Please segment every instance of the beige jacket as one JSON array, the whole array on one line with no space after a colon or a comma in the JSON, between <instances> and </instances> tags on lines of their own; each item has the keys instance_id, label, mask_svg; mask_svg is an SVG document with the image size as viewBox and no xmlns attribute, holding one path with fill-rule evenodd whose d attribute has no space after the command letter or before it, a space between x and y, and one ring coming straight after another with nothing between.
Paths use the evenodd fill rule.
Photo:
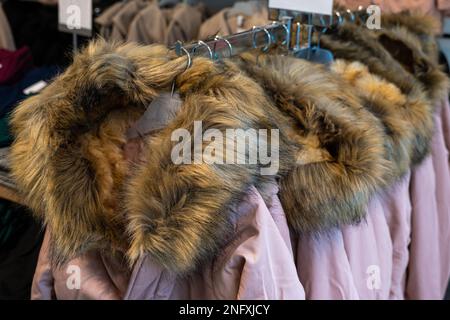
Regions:
<instances>
[{"instance_id":1,"label":"beige jacket","mask_svg":"<svg viewBox=\"0 0 450 320\"><path fill-rule=\"evenodd\" d=\"M166 18L164 15L165 10L161 10L156 2L148 5L145 9L141 10L135 17L131 23L126 37L127 41L129 41L146 44L156 43L165 41L164 40L166 29Z\"/></svg>"},{"instance_id":2,"label":"beige jacket","mask_svg":"<svg viewBox=\"0 0 450 320\"><path fill-rule=\"evenodd\" d=\"M117 14L113 17L112 22L113 26L110 39L113 40L122 41L126 40L129 28L133 20L139 12L148 6L149 1L143 0L133 0L126 3Z\"/></svg>"},{"instance_id":3,"label":"beige jacket","mask_svg":"<svg viewBox=\"0 0 450 320\"><path fill-rule=\"evenodd\" d=\"M111 35L113 24L113 19L121 10L125 5L125 4L126 3L121 1L114 4L105 10L100 16L95 19L95 23L99 25L99 34L106 39L109 39Z\"/></svg>"},{"instance_id":4,"label":"beige jacket","mask_svg":"<svg viewBox=\"0 0 450 320\"><path fill-rule=\"evenodd\" d=\"M140 12L134 19L129 29L127 40L143 44L147 44L160 43L170 45L174 44L178 40L185 42L193 40L197 37L202 21L202 11L201 7L196 7L184 4L178 4L174 9L161 9L156 1Z\"/></svg>"},{"instance_id":5,"label":"beige jacket","mask_svg":"<svg viewBox=\"0 0 450 320\"><path fill-rule=\"evenodd\" d=\"M236 14L232 14L232 9L228 8L221 11L203 23L200 29L199 35L199 39L205 39L215 35L219 35L224 36L240 32L246 30L250 29L254 26L261 26L266 24L269 22L267 9L263 9L251 16L242 15Z\"/></svg>"},{"instance_id":6,"label":"beige jacket","mask_svg":"<svg viewBox=\"0 0 450 320\"><path fill-rule=\"evenodd\" d=\"M10 27L9 23L5 14L2 7L1 2L0 4L0 48L3 49L11 50L15 50L15 45L13 36Z\"/></svg>"},{"instance_id":7,"label":"beige jacket","mask_svg":"<svg viewBox=\"0 0 450 320\"><path fill-rule=\"evenodd\" d=\"M180 4L176 6L169 24L168 23L167 31L165 39L165 44L170 45L174 44L178 40L185 42L190 41L197 39L203 20L203 6L191 6L184 4Z\"/></svg>"}]
</instances>

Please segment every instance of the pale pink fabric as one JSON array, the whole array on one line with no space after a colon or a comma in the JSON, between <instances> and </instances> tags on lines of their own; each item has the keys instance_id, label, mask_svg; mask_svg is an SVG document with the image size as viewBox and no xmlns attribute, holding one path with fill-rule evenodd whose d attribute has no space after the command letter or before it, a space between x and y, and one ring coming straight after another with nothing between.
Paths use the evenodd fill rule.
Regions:
<instances>
[{"instance_id":1,"label":"pale pink fabric","mask_svg":"<svg viewBox=\"0 0 450 320\"><path fill-rule=\"evenodd\" d=\"M297 276L292 254L286 221L283 211L275 194L274 194L270 212L260 195L255 191L239 207L240 216L236 226L236 236L212 263L205 266L197 273L186 278L178 278L156 266L149 258L143 259L133 273L126 299L273 299L305 299L304 290Z\"/></svg>"},{"instance_id":2,"label":"pale pink fabric","mask_svg":"<svg viewBox=\"0 0 450 320\"><path fill-rule=\"evenodd\" d=\"M277 190L273 190L272 197L267 206L255 188L239 206L239 215L235 225L235 233L225 248L212 262L205 265L199 272L187 277L177 277L153 263L149 257L143 258L136 264L130 278L119 262L112 259L106 260L99 252L92 252L75 259L60 269L51 268L48 257L48 235L42 247L33 285L33 299L177 299L305 299L304 290L297 276L286 219L276 194ZM79 267L81 272L81 289L71 289L67 288L69 266Z\"/></svg>"},{"instance_id":3,"label":"pale pink fabric","mask_svg":"<svg viewBox=\"0 0 450 320\"><path fill-rule=\"evenodd\" d=\"M446 145L443 130L443 123L440 114L441 107L448 107L448 101L439 108L439 113L435 114L436 133L435 134L432 143L432 154L433 164L436 175L436 195L435 193L438 211L438 215L440 263L440 274L441 284L440 291L444 296L450 276L450 169L448 160L449 158L449 152Z\"/></svg>"},{"instance_id":4,"label":"pale pink fabric","mask_svg":"<svg viewBox=\"0 0 450 320\"><path fill-rule=\"evenodd\" d=\"M87 299L110 300L120 299L124 294L127 288L129 273L126 269L124 261L120 259L115 259L107 258L99 252L91 252L74 259L60 268L55 268L51 266L49 256L49 246L50 234L46 232L33 281L31 299L38 300L60 299L61 300L83 300ZM80 276L80 282L76 277Z\"/></svg>"},{"instance_id":5,"label":"pale pink fabric","mask_svg":"<svg viewBox=\"0 0 450 320\"><path fill-rule=\"evenodd\" d=\"M436 130L432 143L432 155L426 159L424 163L415 169L412 174L411 183L412 217L412 235L408 278L406 286L406 299L442 299L447 286L450 274L450 175L448 161L448 153L442 129L443 125L440 117L435 115ZM443 106L447 107L448 101Z\"/></svg>"},{"instance_id":6,"label":"pale pink fabric","mask_svg":"<svg viewBox=\"0 0 450 320\"><path fill-rule=\"evenodd\" d=\"M317 236L311 235L302 235L293 238L296 243L296 259L298 274L301 282L305 289L307 300L358 300L359 296L350 265L349 258L345 249L343 236L341 230L336 230L328 235Z\"/></svg>"},{"instance_id":7,"label":"pale pink fabric","mask_svg":"<svg viewBox=\"0 0 450 320\"><path fill-rule=\"evenodd\" d=\"M404 295L405 278L409 255L411 207L409 197L409 173L403 180L399 182L384 194L373 199L369 205L366 220L355 226L349 226L325 236L311 236L303 235L293 238L296 245L296 259L299 277L305 289L307 299L321 300L354 299L403 299Z\"/></svg>"},{"instance_id":8,"label":"pale pink fabric","mask_svg":"<svg viewBox=\"0 0 450 320\"><path fill-rule=\"evenodd\" d=\"M408 299L441 299L440 292L441 282L440 275L438 217L438 211L435 199L436 189L436 180L431 155L419 166L413 170L411 178L411 187L412 218L411 225L412 229L411 233L410 260L408 268L408 276L405 297Z\"/></svg>"},{"instance_id":9,"label":"pale pink fabric","mask_svg":"<svg viewBox=\"0 0 450 320\"><path fill-rule=\"evenodd\" d=\"M348 257L352 274L360 299L365 300L384 300L388 299L391 286L392 272L392 243L382 204L379 197L374 197L369 205L366 220L355 226L348 226L343 228L343 236L345 249Z\"/></svg>"},{"instance_id":10,"label":"pale pink fabric","mask_svg":"<svg viewBox=\"0 0 450 320\"><path fill-rule=\"evenodd\" d=\"M387 224L388 224L392 243L392 272L391 285L389 297L390 300L403 300L405 297L405 288L407 271L409 260L409 247L411 240L411 204L409 191L410 177L410 172L404 178L393 186L382 195L382 202Z\"/></svg>"},{"instance_id":11,"label":"pale pink fabric","mask_svg":"<svg viewBox=\"0 0 450 320\"><path fill-rule=\"evenodd\" d=\"M55 298L54 285L54 281L52 273L52 270L48 254L49 252L49 234L50 233L46 232L44 238L41 248L33 280L31 294L31 299L36 300L49 300Z\"/></svg>"},{"instance_id":12,"label":"pale pink fabric","mask_svg":"<svg viewBox=\"0 0 450 320\"><path fill-rule=\"evenodd\" d=\"M318 236L302 235L297 238L296 258L299 277L305 289L307 299L321 300L360 299L389 299L393 280L393 246L385 211L385 206L381 203L386 200L375 196L368 207L366 220L357 225L345 227L328 235ZM389 214L401 214L396 211Z\"/></svg>"},{"instance_id":13,"label":"pale pink fabric","mask_svg":"<svg viewBox=\"0 0 450 320\"><path fill-rule=\"evenodd\" d=\"M450 101L446 100L441 110L441 114L442 128L446 147L450 152L450 107L449 102Z\"/></svg>"}]
</instances>

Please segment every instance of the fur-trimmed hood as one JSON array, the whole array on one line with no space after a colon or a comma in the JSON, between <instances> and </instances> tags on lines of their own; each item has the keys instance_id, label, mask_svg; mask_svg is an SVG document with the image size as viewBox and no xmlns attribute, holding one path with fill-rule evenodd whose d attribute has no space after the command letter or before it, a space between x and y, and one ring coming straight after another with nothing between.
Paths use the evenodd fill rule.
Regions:
<instances>
[{"instance_id":1,"label":"fur-trimmed hood","mask_svg":"<svg viewBox=\"0 0 450 320\"><path fill-rule=\"evenodd\" d=\"M447 78L434 63L429 60L421 50L413 35L404 29L398 28L376 32L350 24L345 24L329 35L323 36L321 42L322 46L333 51L336 58L345 60L349 62L358 61L365 65L372 74L376 75L398 87L415 108L410 108L409 104L404 105L409 109L410 126L415 127L415 137L413 142L412 165L419 164L429 153L431 140L434 128L433 123L433 113L437 105L448 93L448 82Z\"/></svg>"},{"instance_id":2,"label":"fur-trimmed hood","mask_svg":"<svg viewBox=\"0 0 450 320\"><path fill-rule=\"evenodd\" d=\"M386 136L384 141L386 153L386 157L389 161L391 170L386 174L386 180L390 185L402 178L412 166L415 152L424 148L419 146L428 144L427 141L416 140L428 136L428 132L418 133L421 130L410 124L420 121L431 121L427 114L422 114L429 111L428 105L424 105L424 99L412 99L408 96L403 94L400 89L393 84L371 73L366 66L358 62L351 62L344 60L337 60L331 66L331 70L340 76L352 86L363 101L364 107L380 119L385 129ZM423 127L428 128L432 127L432 122L425 123Z\"/></svg>"},{"instance_id":3,"label":"fur-trimmed hood","mask_svg":"<svg viewBox=\"0 0 450 320\"><path fill-rule=\"evenodd\" d=\"M246 56L238 64L228 61L216 63L204 58L195 58L191 67L186 70L187 57L177 57L161 46L114 45L97 40L75 57L72 65L39 94L24 101L14 112L12 122L16 139L12 147L12 172L28 204L50 230L53 261L61 263L91 249L125 252L131 263L143 255L150 255L155 262L176 273L187 273L215 256L232 235L236 206L254 185L264 195L267 185L278 179L282 189L280 196L292 227L299 232L321 232L363 219L368 200L384 183L387 166L383 142L385 138L381 123L361 106L361 101L348 86L322 67L292 58ZM170 138L175 129L184 128L193 135L193 123L198 120L203 121L203 129L213 128L223 132L227 129L279 129L279 173L275 176L261 176L261 165L174 164L170 157L175 143ZM150 102L162 92L169 92L174 81L182 102L180 110L165 128L145 138L142 162L129 164L123 155L127 129L142 116ZM247 158L249 152L243 154L234 149L235 156Z\"/></svg>"},{"instance_id":4,"label":"fur-trimmed hood","mask_svg":"<svg viewBox=\"0 0 450 320\"><path fill-rule=\"evenodd\" d=\"M384 29L376 33L377 39L390 54L410 73L422 84L431 102L436 105L440 104L443 100L448 98L448 92L450 87L448 77L444 72L442 67L438 65L438 57L433 56L438 52L432 53L423 50L433 51L430 47L433 44L428 44L417 35L412 32L408 28L400 26L396 26L389 29Z\"/></svg>"},{"instance_id":5,"label":"fur-trimmed hood","mask_svg":"<svg viewBox=\"0 0 450 320\"><path fill-rule=\"evenodd\" d=\"M240 66L251 77L259 83L277 108L291 119L290 126L287 130L290 140L296 141L303 147L296 153L297 164L280 181L280 197L290 225L298 232L314 232L318 230L324 231L347 224L355 224L364 219L368 202L372 195L385 185L386 173L390 171L383 144L385 137L381 122L364 108L352 88L322 66L291 57L272 55L257 55L245 53L240 56Z\"/></svg>"},{"instance_id":6,"label":"fur-trimmed hood","mask_svg":"<svg viewBox=\"0 0 450 320\"><path fill-rule=\"evenodd\" d=\"M55 262L62 263L90 249L127 252L131 262L148 253L161 265L176 272L187 272L215 254L230 232L234 208L253 185L264 191L267 178L260 175L258 165L175 165L171 160L171 152L175 142L171 141L171 134L175 129L184 128L192 133L194 121L202 120L204 129L266 129L277 128L273 117L264 113L272 109L259 86L241 74L232 64L216 63L204 58L195 59L192 67L186 70L187 57L176 58L163 46L114 45L99 41L91 44L74 58L73 64L59 77L38 95L26 100L15 110L12 120L16 140L12 148L12 172L29 205L37 215L43 219L52 237L52 256ZM143 156L145 163L129 166L123 156L127 129L143 114L150 102L162 92L169 91L174 80L184 104L166 128L147 139ZM282 146L280 150L280 158L289 159L284 153L289 147Z\"/></svg>"},{"instance_id":7,"label":"fur-trimmed hood","mask_svg":"<svg viewBox=\"0 0 450 320\"><path fill-rule=\"evenodd\" d=\"M418 13L416 12L405 11L398 13L383 13L381 17L382 28L386 29L391 29L397 27L403 27L415 35L420 41L422 50L434 63L438 63L439 57L439 47L436 39L436 35L440 30L440 23L434 16Z\"/></svg>"},{"instance_id":8,"label":"fur-trimmed hood","mask_svg":"<svg viewBox=\"0 0 450 320\"><path fill-rule=\"evenodd\" d=\"M336 58L352 61L359 61L367 66L371 72L395 84L406 94L414 93L418 90L424 90L427 94L432 103L438 103L448 96L449 83L448 78L438 65L423 52L420 38L402 25L380 30L370 30L362 26L346 23L321 38L321 45L333 52Z\"/></svg>"}]
</instances>

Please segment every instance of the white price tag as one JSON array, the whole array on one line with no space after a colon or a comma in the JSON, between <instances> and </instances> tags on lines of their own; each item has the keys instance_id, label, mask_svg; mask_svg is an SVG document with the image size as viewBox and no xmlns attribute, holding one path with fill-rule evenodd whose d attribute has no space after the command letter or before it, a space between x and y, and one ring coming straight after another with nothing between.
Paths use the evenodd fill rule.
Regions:
<instances>
[{"instance_id":1,"label":"white price tag","mask_svg":"<svg viewBox=\"0 0 450 320\"><path fill-rule=\"evenodd\" d=\"M59 30L64 32L73 33L85 36L92 36L92 27L93 11L92 0L58 0L58 10Z\"/></svg>"},{"instance_id":2,"label":"white price tag","mask_svg":"<svg viewBox=\"0 0 450 320\"><path fill-rule=\"evenodd\" d=\"M30 86L23 90L23 92L26 96L27 95L38 93L48 85L48 83L42 80Z\"/></svg>"},{"instance_id":3,"label":"white price tag","mask_svg":"<svg viewBox=\"0 0 450 320\"><path fill-rule=\"evenodd\" d=\"M328 15L332 15L333 5L333 0L269 0L269 6L270 8L287 10L304 12L318 14Z\"/></svg>"}]
</instances>

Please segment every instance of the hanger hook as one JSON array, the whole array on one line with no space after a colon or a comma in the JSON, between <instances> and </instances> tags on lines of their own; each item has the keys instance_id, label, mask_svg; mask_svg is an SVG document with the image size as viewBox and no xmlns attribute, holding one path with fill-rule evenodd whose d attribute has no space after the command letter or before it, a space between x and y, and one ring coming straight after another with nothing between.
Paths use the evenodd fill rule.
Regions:
<instances>
[{"instance_id":1,"label":"hanger hook","mask_svg":"<svg viewBox=\"0 0 450 320\"><path fill-rule=\"evenodd\" d=\"M188 59L186 68L184 71L188 70L192 65L192 59L191 55L187 49L185 48L184 47L182 42L181 41L177 41L175 46L177 55L180 56L182 55L182 51L183 52L187 55Z\"/></svg>"},{"instance_id":2,"label":"hanger hook","mask_svg":"<svg viewBox=\"0 0 450 320\"><path fill-rule=\"evenodd\" d=\"M181 41L180 44L179 49L184 52L187 56L188 58L186 67L183 73L187 71L192 65L192 59L191 55L188 50L181 45ZM174 95L176 83L176 82L175 78L172 83L171 90L171 97L175 96Z\"/></svg>"},{"instance_id":3,"label":"hanger hook","mask_svg":"<svg viewBox=\"0 0 450 320\"><path fill-rule=\"evenodd\" d=\"M342 25L344 21L343 17L339 11L335 11L335 14L338 18L338 26L341 26Z\"/></svg>"},{"instance_id":4,"label":"hanger hook","mask_svg":"<svg viewBox=\"0 0 450 320\"><path fill-rule=\"evenodd\" d=\"M216 35L214 39L216 41L220 40L226 43L229 49L229 58L233 56L233 48L229 40L226 39L218 35Z\"/></svg>"},{"instance_id":5,"label":"hanger hook","mask_svg":"<svg viewBox=\"0 0 450 320\"><path fill-rule=\"evenodd\" d=\"M330 20L327 24L324 17L324 15L320 15L320 23L322 24L322 28L321 33L325 33L327 31L331 24L331 18L330 16Z\"/></svg>"},{"instance_id":6,"label":"hanger hook","mask_svg":"<svg viewBox=\"0 0 450 320\"><path fill-rule=\"evenodd\" d=\"M211 49L204 41L200 40L199 42L198 40L197 46L194 47L192 51L192 53L195 53L200 46L205 46L203 47L207 48L211 61L212 59L213 61L214 57L213 53Z\"/></svg>"},{"instance_id":7,"label":"hanger hook","mask_svg":"<svg viewBox=\"0 0 450 320\"><path fill-rule=\"evenodd\" d=\"M301 24L302 23L298 22L296 24L296 39L295 50L300 50L301 46Z\"/></svg>"},{"instance_id":8,"label":"hanger hook","mask_svg":"<svg viewBox=\"0 0 450 320\"><path fill-rule=\"evenodd\" d=\"M317 48L320 48L320 43L321 37L329 28L331 24L331 16L328 25L325 20L324 15L320 15L320 23L323 25L320 30L318 34L317 43Z\"/></svg>"},{"instance_id":9,"label":"hanger hook","mask_svg":"<svg viewBox=\"0 0 450 320\"><path fill-rule=\"evenodd\" d=\"M366 23L365 19L365 15L364 15L365 13L364 6L360 5L358 8L356 17L358 21L362 24L365 24Z\"/></svg>"},{"instance_id":10,"label":"hanger hook","mask_svg":"<svg viewBox=\"0 0 450 320\"><path fill-rule=\"evenodd\" d=\"M252 29L253 31L253 48L257 48L256 39L257 32L262 31L264 31L267 37L267 42L265 47L263 48L262 49L263 52L267 51L272 43L272 38L270 32L265 28L259 28L255 26L254 25Z\"/></svg>"},{"instance_id":11,"label":"hanger hook","mask_svg":"<svg viewBox=\"0 0 450 320\"><path fill-rule=\"evenodd\" d=\"M355 16L353 12L349 9L347 9L346 12L350 15L350 19L352 23L355 22Z\"/></svg>"},{"instance_id":12,"label":"hanger hook","mask_svg":"<svg viewBox=\"0 0 450 320\"><path fill-rule=\"evenodd\" d=\"M287 24L282 23L281 26L284 28L285 32L285 40L280 44L284 46L288 43L289 39L288 38L290 34L289 28L285 25ZM276 25L280 22L274 21L273 20L272 25Z\"/></svg>"},{"instance_id":13,"label":"hanger hook","mask_svg":"<svg viewBox=\"0 0 450 320\"><path fill-rule=\"evenodd\" d=\"M179 48L187 55L188 59L185 71L189 69L192 65L192 58L188 50L186 49L182 46Z\"/></svg>"},{"instance_id":14,"label":"hanger hook","mask_svg":"<svg viewBox=\"0 0 450 320\"><path fill-rule=\"evenodd\" d=\"M312 46L312 37L315 27L314 29L314 25L307 25L308 31L308 48L311 48Z\"/></svg>"}]
</instances>

